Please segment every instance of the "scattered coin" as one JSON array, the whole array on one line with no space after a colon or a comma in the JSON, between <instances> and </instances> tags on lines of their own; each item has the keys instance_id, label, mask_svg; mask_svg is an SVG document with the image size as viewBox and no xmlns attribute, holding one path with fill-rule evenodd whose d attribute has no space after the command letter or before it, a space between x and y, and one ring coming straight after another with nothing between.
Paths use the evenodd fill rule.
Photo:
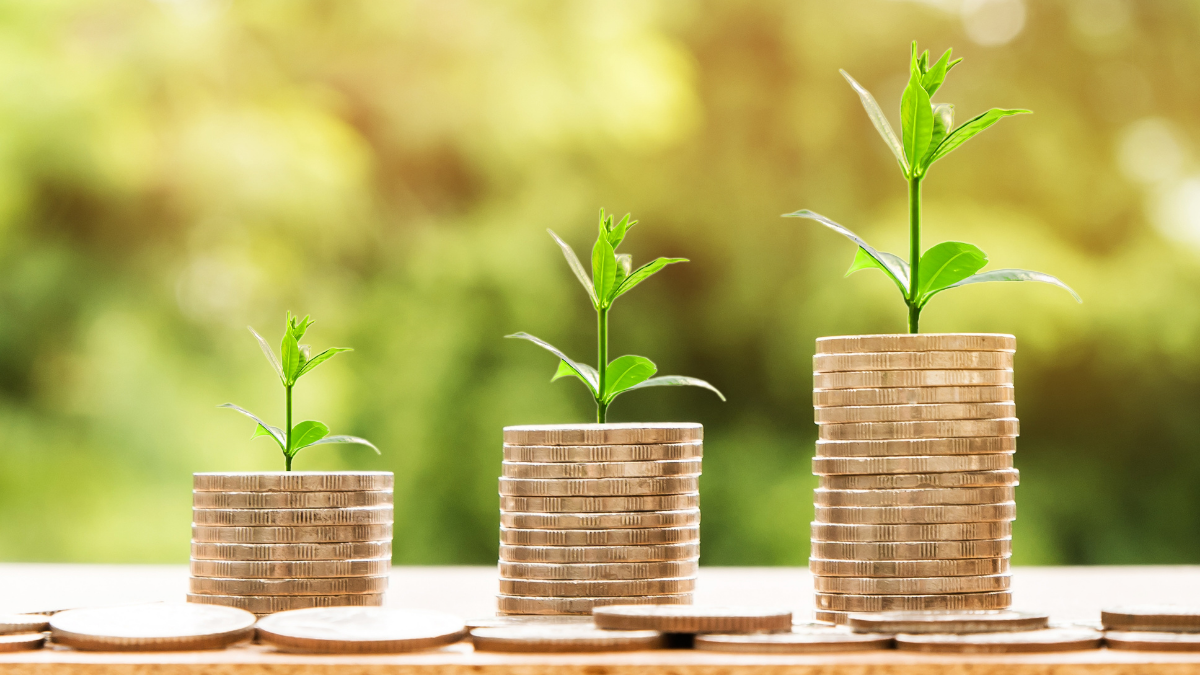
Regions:
<instances>
[{"instance_id":1,"label":"scattered coin","mask_svg":"<svg viewBox=\"0 0 1200 675\"><path fill-rule=\"evenodd\" d=\"M314 595L275 595L271 596L190 594L186 595L189 603L194 603L235 607L257 614L266 614L311 607L356 606L379 606L383 604L384 594Z\"/></svg>"},{"instance_id":2,"label":"scattered coin","mask_svg":"<svg viewBox=\"0 0 1200 675\"><path fill-rule=\"evenodd\" d=\"M279 579L386 576L390 572L391 564L390 557L360 560L294 561L244 561L192 560L190 564L191 575L195 577L205 577L247 579Z\"/></svg>"},{"instance_id":3,"label":"scattered coin","mask_svg":"<svg viewBox=\"0 0 1200 675\"><path fill-rule=\"evenodd\" d=\"M1106 608L1101 611L1101 620L1105 630L1122 631L1181 632L1200 632L1200 607L1193 607L1170 605L1133 605Z\"/></svg>"},{"instance_id":4,"label":"scattered coin","mask_svg":"<svg viewBox=\"0 0 1200 675\"><path fill-rule=\"evenodd\" d=\"M813 372L822 373L858 371L908 371L961 370L970 371L1013 370L1014 351L959 351L911 351L842 353L834 354L816 353L813 357Z\"/></svg>"},{"instance_id":5,"label":"scattered coin","mask_svg":"<svg viewBox=\"0 0 1200 675\"><path fill-rule=\"evenodd\" d=\"M593 618L599 628L621 630L655 630L668 633L746 633L766 631L790 631L792 627L792 612L788 609L779 608L707 605L661 606L649 605L620 605L597 607L593 612Z\"/></svg>"},{"instance_id":6,"label":"scattered coin","mask_svg":"<svg viewBox=\"0 0 1200 675\"><path fill-rule=\"evenodd\" d=\"M546 598L522 596L498 595L498 612L509 614L590 614L595 607L613 604L627 605L638 604L659 606L670 605L690 605L692 598L692 593L674 595L594 597Z\"/></svg>"},{"instance_id":7,"label":"scattered coin","mask_svg":"<svg viewBox=\"0 0 1200 675\"><path fill-rule=\"evenodd\" d=\"M616 563L590 563L580 564L499 562L500 577L512 579L609 580L669 578L695 576L698 571L698 558L681 560L635 563L626 562Z\"/></svg>"},{"instance_id":8,"label":"scattered coin","mask_svg":"<svg viewBox=\"0 0 1200 675\"><path fill-rule=\"evenodd\" d=\"M695 423L655 424L638 423L609 424L566 425L536 425L504 427L504 443L516 445L629 445L685 442L703 440L703 426Z\"/></svg>"},{"instance_id":9,"label":"scattered coin","mask_svg":"<svg viewBox=\"0 0 1200 675\"><path fill-rule=\"evenodd\" d=\"M813 372L814 393L818 390L842 390L935 387L994 387L1013 384L1013 370L965 370L945 369L941 370L872 370L829 372Z\"/></svg>"},{"instance_id":10,"label":"scattered coin","mask_svg":"<svg viewBox=\"0 0 1200 675\"><path fill-rule=\"evenodd\" d=\"M27 614L0 614L0 635L18 634L45 631L48 626L48 619L47 615Z\"/></svg>"},{"instance_id":11,"label":"scattered coin","mask_svg":"<svg viewBox=\"0 0 1200 675\"><path fill-rule=\"evenodd\" d=\"M701 440L689 442L634 445L587 445L565 446L541 445L505 445L503 451L504 461L528 463L638 462L701 459L703 448Z\"/></svg>"},{"instance_id":12,"label":"scattered coin","mask_svg":"<svg viewBox=\"0 0 1200 675\"><path fill-rule=\"evenodd\" d=\"M562 652L629 651L664 648L666 644L663 634L656 631L632 631L602 630L590 625L517 625L474 628L471 632L471 638L477 651L488 651L538 653Z\"/></svg>"},{"instance_id":13,"label":"scattered coin","mask_svg":"<svg viewBox=\"0 0 1200 675\"><path fill-rule=\"evenodd\" d=\"M834 560L810 558L809 569L815 575L859 577L925 577L970 576L1001 574L1009 571L1009 559L1004 557L943 560L869 561L855 560Z\"/></svg>"},{"instance_id":14,"label":"scattered coin","mask_svg":"<svg viewBox=\"0 0 1200 675\"><path fill-rule=\"evenodd\" d=\"M223 526L192 526L192 541L204 543L330 543L359 542L392 539L392 524L335 526L234 527Z\"/></svg>"},{"instance_id":15,"label":"scattered coin","mask_svg":"<svg viewBox=\"0 0 1200 675\"><path fill-rule=\"evenodd\" d=\"M888 422L869 422L838 424L829 424L818 426L819 438L826 440L871 440L960 437L1019 436L1019 421L1015 418L995 420L967 420Z\"/></svg>"},{"instance_id":16,"label":"scattered coin","mask_svg":"<svg viewBox=\"0 0 1200 675\"><path fill-rule=\"evenodd\" d=\"M555 626L564 625L594 627L594 623L589 615L497 615L495 616L466 620L467 629L519 626Z\"/></svg>"},{"instance_id":17,"label":"scattered coin","mask_svg":"<svg viewBox=\"0 0 1200 675\"><path fill-rule=\"evenodd\" d=\"M814 506L815 516L819 522L836 523L891 524L934 523L977 522L1013 520L1016 516L1016 508L1015 501L997 504L983 505L922 506L888 507L838 507Z\"/></svg>"},{"instance_id":18,"label":"scattered coin","mask_svg":"<svg viewBox=\"0 0 1200 675\"><path fill-rule=\"evenodd\" d=\"M499 557L501 561L522 562L598 563L625 562L642 562L689 559L699 556L699 543L694 543L634 546L548 546L544 547L530 546L500 545Z\"/></svg>"},{"instance_id":19,"label":"scattered coin","mask_svg":"<svg viewBox=\"0 0 1200 675\"><path fill-rule=\"evenodd\" d=\"M648 477L593 479L518 479L502 477L498 480L500 494L506 496L619 496L642 495L665 495L693 493L699 489L698 476L675 476L671 477Z\"/></svg>"},{"instance_id":20,"label":"scattered coin","mask_svg":"<svg viewBox=\"0 0 1200 675\"><path fill-rule=\"evenodd\" d=\"M841 353L907 351L1016 351L1016 337L1006 334L966 333L938 334L934 333L923 333L919 334L895 334L819 337L816 342L817 353L826 354Z\"/></svg>"},{"instance_id":21,"label":"scattered coin","mask_svg":"<svg viewBox=\"0 0 1200 675\"><path fill-rule=\"evenodd\" d=\"M359 507L389 505L393 503L393 491L381 491L299 492L249 492L193 491L193 509L299 509Z\"/></svg>"},{"instance_id":22,"label":"scattered coin","mask_svg":"<svg viewBox=\"0 0 1200 675\"><path fill-rule=\"evenodd\" d=\"M1012 597L1009 591L954 594L909 595L872 595L816 593L816 608L822 610L857 612L869 612L907 610L970 610L1005 609L1011 605Z\"/></svg>"},{"instance_id":23,"label":"scattered coin","mask_svg":"<svg viewBox=\"0 0 1200 675\"><path fill-rule=\"evenodd\" d=\"M569 513L592 512L639 511L663 511L693 509L699 508L699 492L684 494L600 497L528 497L500 496L500 507L502 511L515 512Z\"/></svg>"},{"instance_id":24,"label":"scattered coin","mask_svg":"<svg viewBox=\"0 0 1200 675\"><path fill-rule=\"evenodd\" d=\"M500 578L500 592L506 595L537 597L582 597L641 596L688 593L694 591L696 581L695 577L652 579L643 580L593 581L507 579Z\"/></svg>"},{"instance_id":25,"label":"scattered coin","mask_svg":"<svg viewBox=\"0 0 1200 675\"><path fill-rule=\"evenodd\" d=\"M391 524L393 516L393 508L390 504L385 506L337 509L193 509L193 522L197 525L238 526L285 526L290 525L313 526L340 525Z\"/></svg>"},{"instance_id":26,"label":"scattered coin","mask_svg":"<svg viewBox=\"0 0 1200 675\"><path fill-rule=\"evenodd\" d=\"M882 490L913 489L987 487L1014 486L1019 484L1019 472L1015 469L1001 469L989 471L894 474L843 475L821 476L818 483L822 489L837 490L861 490L878 489Z\"/></svg>"},{"instance_id":27,"label":"scattered coin","mask_svg":"<svg viewBox=\"0 0 1200 675\"><path fill-rule=\"evenodd\" d=\"M394 477L392 472L292 472L230 473L195 473L193 489L201 491L257 492L262 491L313 491L317 492L340 491L373 491L393 489Z\"/></svg>"},{"instance_id":28,"label":"scattered coin","mask_svg":"<svg viewBox=\"0 0 1200 675\"><path fill-rule=\"evenodd\" d=\"M925 560L996 557L1011 554L1011 538L989 540L918 542L827 542L814 540L811 544L811 555L824 559L870 560Z\"/></svg>"},{"instance_id":29,"label":"scattered coin","mask_svg":"<svg viewBox=\"0 0 1200 675\"><path fill-rule=\"evenodd\" d=\"M34 650L43 648L45 641L45 637L41 632L35 633L0 634L0 653Z\"/></svg>"},{"instance_id":30,"label":"scattered coin","mask_svg":"<svg viewBox=\"0 0 1200 675\"><path fill-rule=\"evenodd\" d=\"M972 437L967 438L917 439L900 439L865 441L840 441L818 440L816 444L816 455L820 457L873 458L900 456L997 454L1016 452L1016 437Z\"/></svg>"},{"instance_id":31,"label":"scattered coin","mask_svg":"<svg viewBox=\"0 0 1200 675\"><path fill-rule=\"evenodd\" d=\"M458 642L467 636L466 624L458 617L444 612L363 606L349 607L344 606L301 609L281 612L261 619L257 626L260 641L283 650L316 653L395 653L431 649Z\"/></svg>"},{"instance_id":32,"label":"scattered coin","mask_svg":"<svg viewBox=\"0 0 1200 675\"><path fill-rule=\"evenodd\" d=\"M1112 649L1143 651L1200 651L1200 633L1129 631L1109 631L1104 634L1106 646Z\"/></svg>"},{"instance_id":33,"label":"scattered coin","mask_svg":"<svg viewBox=\"0 0 1200 675\"><path fill-rule=\"evenodd\" d=\"M571 530L632 528L637 529L665 527L684 527L698 525L700 521L700 509L688 509L686 510L650 512L582 513L536 513L502 512L500 522L502 527L516 529Z\"/></svg>"},{"instance_id":34,"label":"scattered coin","mask_svg":"<svg viewBox=\"0 0 1200 675\"><path fill-rule=\"evenodd\" d=\"M869 633L906 633L910 634L943 633L947 634L988 633L1010 631L1031 631L1045 628L1050 624L1047 614L1001 610L997 611L916 611L888 612L872 614L852 614L849 618L849 626L852 630Z\"/></svg>"},{"instance_id":35,"label":"scattered coin","mask_svg":"<svg viewBox=\"0 0 1200 675\"><path fill-rule=\"evenodd\" d=\"M253 636L254 615L238 609L191 604L170 604L165 603L101 608L74 609L61 612L50 617L50 630L54 642L82 650L97 651L175 651L209 649L219 649Z\"/></svg>"},{"instance_id":36,"label":"scattered coin","mask_svg":"<svg viewBox=\"0 0 1200 675\"><path fill-rule=\"evenodd\" d=\"M943 541L997 539L1011 536L1011 521L993 521L978 523L907 524L897 525L847 524L834 524L814 522L810 524L812 539L821 541L866 542Z\"/></svg>"},{"instance_id":37,"label":"scattered coin","mask_svg":"<svg viewBox=\"0 0 1200 675\"><path fill-rule=\"evenodd\" d=\"M694 646L696 650L748 653L817 653L874 650L891 648L894 642L892 635L875 635L859 634L833 628L819 629L808 628L789 632L737 634L704 634L696 636Z\"/></svg>"},{"instance_id":38,"label":"scattered coin","mask_svg":"<svg viewBox=\"0 0 1200 675\"><path fill-rule=\"evenodd\" d=\"M966 488L936 488L893 490L884 489L862 490L840 490L818 489L814 491L814 502L821 505L832 506L885 506L983 504L1011 501L1015 498L1015 488L1008 486L998 487Z\"/></svg>"},{"instance_id":39,"label":"scattered coin","mask_svg":"<svg viewBox=\"0 0 1200 675\"><path fill-rule=\"evenodd\" d=\"M867 422L937 421L968 419L998 419L1015 417L1015 404L1010 402L1001 403L966 403L870 406L814 407L816 424L829 424Z\"/></svg>"},{"instance_id":40,"label":"scattered coin","mask_svg":"<svg viewBox=\"0 0 1200 675\"><path fill-rule=\"evenodd\" d=\"M916 404L1014 402L1015 390L1012 384L994 385L932 386L892 387L834 388L815 387L813 394L814 407L895 405ZM838 378L844 383L846 378Z\"/></svg>"},{"instance_id":41,"label":"scattered coin","mask_svg":"<svg viewBox=\"0 0 1200 675\"><path fill-rule=\"evenodd\" d=\"M701 473L702 461L698 459L683 460L602 462L502 462L502 473L504 477L523 479L587 479L678 476L684 475L695 476Z\"/></svg>"},{"instance_id":42,"label":"scattered coin","mask_svg":"<svg viewBox=\"0 0 1200 675\"><path fill-rule=\"evenodd\" d=\"M501 527L499 540L503 544L545 546L604 546L627 545L667 544L699 541L700 532L698 526L673 528L565 530L513 529Z\"/></svg>"},{"instance_id":43,"label":"scattered coin","mask_svg":"<svg viewBox=\"0 0 1200 675\"><path fill-rule=\"evenodd\" d=\"M814 577L814 587L817 592L872 595L888 594L893 595L918 595L986 592L1008 590L1011 586L1011 576L1007 574L998 575L913 578L877 578L818 576Z\"/></svg>"},{"instance_id":44,"label":"scattered coin","mask_svg":"<svg viewBox=\"0 0 1200 675\"><path fill-rule=\"evenodd\" d=\"M1009 653L1071 651L1095 649L1101 645L1104 635L1097 631L1082 629L1048 629L1014 632L960 634L927 634L915 635L901 634L896 636L897 649L913 651L949 653Z\"/></svg>"}]
</instances>

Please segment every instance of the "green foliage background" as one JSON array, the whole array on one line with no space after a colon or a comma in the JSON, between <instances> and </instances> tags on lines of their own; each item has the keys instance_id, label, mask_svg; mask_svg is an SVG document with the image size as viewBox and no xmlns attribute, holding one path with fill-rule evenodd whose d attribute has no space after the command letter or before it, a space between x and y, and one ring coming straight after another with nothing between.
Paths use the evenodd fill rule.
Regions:
<instances>
[{"instance_id":1,"label":"green foliage background","mask_svg":"<svg viewBox=\"0 0 1200 675\"><path fill-rule=\"evenodd\" d=\"M1200 167L1192 153L1200 139L1200 5L1194 2L1038 1L1024 6L1023 30L1003 46L975 44L959 3L878 1L628 2L56 0L0 7L0 560L184 562L188 552L191 471L280 469L283 461L269 439L250 440L251 423L215 406L233 400L274 419L283 416L278 383L245 326L254 324L273 344L285 309L316 317L309 342L356 348L308 377L297 390L297 415L376 442L383 456L353 446L314 448L298 457L296 469L389 469L396 472L396 563L494 563L502 425L590 420L592 401L575 382L550 383L553 359L500 336L525 329L579 356L593 352L593 312L545 228L586 249L600 205L642 221L629 247L637 263L658 255L690 257L629 295L612 317L613 352L648 355L666 372L701 376L724 391L728 404L699 389L660 389L623 396L612 408L612 420L699 421L706 425L703 540L705 564L804 564L813 480L810 358L818 335L905 331L903 308L889 282L874 272L841 278L855 251L835 233L778 215L809 206L889 250L905 250L905 186L838 67L862 81L896 122L910 40L966 58L942 91L963 120L991 105L1032 108L1036 115L1005 121L944 161L925 184L926 238L975 241L1000 265L1045 270L1073 285L1086 303L1043 285L987 284L939 297L924 313L924 331L1005 331L1018 335L1019 505L1014 560L1021 564L1190 562L1200 550L1200 302Z\"/></svg>"}]
</instances>

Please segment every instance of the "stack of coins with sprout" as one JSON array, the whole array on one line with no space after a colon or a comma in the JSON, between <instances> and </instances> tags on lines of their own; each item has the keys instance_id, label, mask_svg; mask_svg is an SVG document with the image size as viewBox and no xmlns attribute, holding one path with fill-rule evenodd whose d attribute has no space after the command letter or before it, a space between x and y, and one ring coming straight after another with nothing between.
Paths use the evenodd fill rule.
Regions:
<instances>
[{"instance_id":1,"label":"stack of coins with sprout","mask_svg":"<svg viewBox=\"0 0 1200 675\"><path fill-rule=\"evenodd\" d=\"M393 515L393 474L389 472L270 472L266 473L198 473L194 475L193 508L189 601L242 608L259 615L301 608L355 605L361 606L382 605L390 568Z\"/></svg>"},{"instance_id":2,"label":"stack of coins with sprout","mask_svg":"<svg viewBox=\"0 0 1200 675\"><path fill-rule=\"evenodd\" d=\"M594 606L619 604L691 604L698 566L700 517L698 488L702 453L702 427L698 424L592 424L506 427L504 431L504 463L499 488L501 513L498 610L502 614L590 614Z\"/></svg>"},{"instance_id":3,"label":"stack of coins with sprout","mask_svg":"<svg viewBox=\"0 0 1200 675\"><path fill-rule=\"evenodd\" d=\"M820 478L815 500L810 567L815 582L817 619L845 623L848 613L905 610L995 610L1010 607L1011 522L1015 519L1014 489L1019 479L1013 461L1018 430L1013 393L1014 336L986 334L918 334L821 338L814 359L814 406L819 435L812 471Z\"/></svg>"}]
</instances>

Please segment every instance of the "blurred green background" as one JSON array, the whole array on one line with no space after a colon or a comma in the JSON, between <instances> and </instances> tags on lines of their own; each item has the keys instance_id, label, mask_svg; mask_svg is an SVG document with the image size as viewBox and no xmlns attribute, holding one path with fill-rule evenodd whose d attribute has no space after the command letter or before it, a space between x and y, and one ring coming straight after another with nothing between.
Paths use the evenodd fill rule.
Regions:
<instances>
[{"instance_id":1,"label":"blurred green background","mask_svg":"<svg viewBox=\"0 0 1200 675\"><path fill-rule=\"evenodd\" d=\"M594 408L578 382L549 383L554 359L503 334L527 330L584 359L594 354L594 313L546 231L551 226L579 250L591 245L599 206L642 221L625 247L639 262L656 255L689 256L624 298L612 317L613 352L648 355L665 372L707 378L729 396L726 404L701 389L659 389L622 396L610 419L705 423L704 564L805 564L812 507L811 356L817 336L904 330L904 307L893 286L875 271L841 278L855 251L844 239L812 223L778 217L805 206L839 220L885 250L905 251L905 182L837 68L845 68L872 91L896 124L910 41L965 57L936 99L955 103L960 122L990 106L1033 108L1035 115L1005 120L938 164L925 182L926 244L954 238L979 244L998 267L1028 267L1061 276L1086 298L1082 306L1049 285L992 283L941 295L922 316L924 331L1004 331L1018 335L1019 490L1014 561L1020 564L1195 562L1200 555L1200 141L1200 3L1175 0L630 2L53 0L0 7L0 561L185 562L188 552L191 471L282 469L282 459L268 439L250 440L253 423L215 405L232 400L279 423L282 390L246 327L251 324L277 345L286 309L315 316L311 345L355 347L301 381L296 414L375 441L383 456L350 445L303 450L296 469L390 469L396 471L396 563L494 563L502 425L591 420Z\"/></svg>"}]
</instances>

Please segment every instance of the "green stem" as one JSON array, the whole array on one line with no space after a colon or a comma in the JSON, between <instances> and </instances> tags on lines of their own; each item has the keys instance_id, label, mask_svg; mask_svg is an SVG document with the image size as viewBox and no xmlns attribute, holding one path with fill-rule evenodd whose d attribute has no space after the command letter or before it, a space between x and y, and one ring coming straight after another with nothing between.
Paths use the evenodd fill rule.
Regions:
<instances>
[{"instance_id":1,"label":"green stem","mask_svg":"<svg viewBox=\"0 0 1200 675\"><path fill-rule=\"evenodd\" d=\"M286 418L285 437L286 441L285 460L285 471L291 471L292 455L288 452L292 446L292 385L285 385L286 397Z\"/></svg>"},{"instance_id":2,"label":"green stem","mask_svg":"<svg viewBox=\"0 0 1200 675\"><path fill-rule=\"evenodd\" d=\"M598 312L598 394L596 399L597 405L597 422L603 424L606 420L607 404L603 401L606 383L608 340L607 329L608 325L607 308L600 308Z\"/></svg>"},{"instance_id":3,"label":"green stem","mask_svg":"<svg viewBox=\"0 0 1200 675\"><path fill-rule=\"evenodd\" d=\"M910 273L908 299L908 327L909 333L919 333L919 318L921 309L917 302L917 294L921 248L920 244L921 222L921 177L912 177L909 182L910 238Z\"/></svg>"}]
</instances>

